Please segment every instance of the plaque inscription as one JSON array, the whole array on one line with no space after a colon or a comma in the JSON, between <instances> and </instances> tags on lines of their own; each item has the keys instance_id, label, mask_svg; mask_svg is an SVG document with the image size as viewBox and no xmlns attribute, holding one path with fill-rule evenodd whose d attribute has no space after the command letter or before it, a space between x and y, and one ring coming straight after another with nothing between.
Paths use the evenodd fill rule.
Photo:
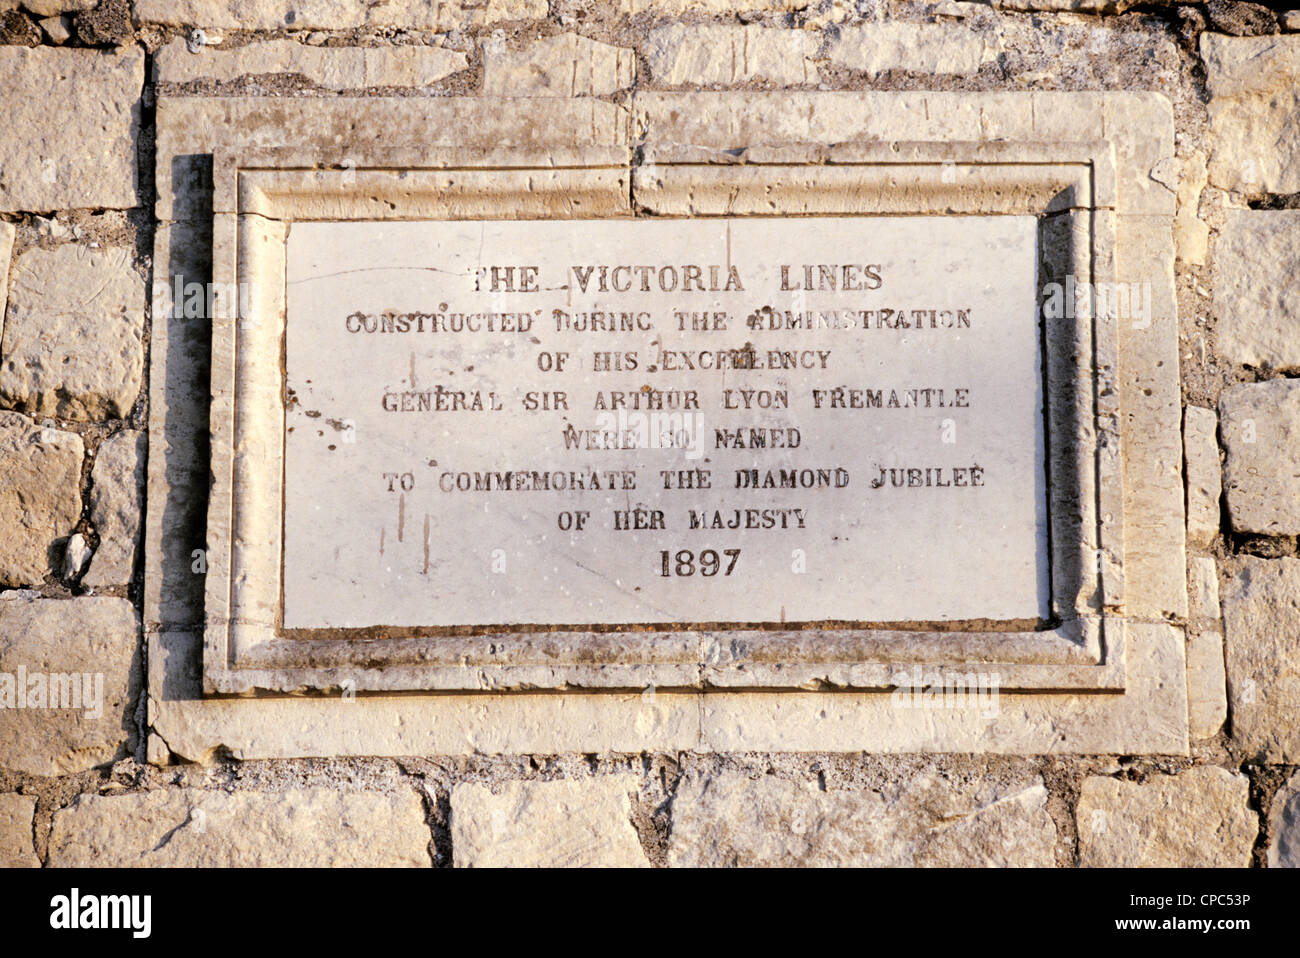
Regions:
<instances>
[{"instance_id":1,"label":"plaque inscription","mask_svg":"<svg viewBox=\"0 0 1300 958\"><path fill-rule=\"evenodd\" d=\"M1046 619L1049 610L1042 361L1035 291L1037 222L1030 216L294 223L287 244L285 363L284 628L293 629L401 628L499 624L769 623L831 620L874 623Z\"/></svg>"}]
</instances>

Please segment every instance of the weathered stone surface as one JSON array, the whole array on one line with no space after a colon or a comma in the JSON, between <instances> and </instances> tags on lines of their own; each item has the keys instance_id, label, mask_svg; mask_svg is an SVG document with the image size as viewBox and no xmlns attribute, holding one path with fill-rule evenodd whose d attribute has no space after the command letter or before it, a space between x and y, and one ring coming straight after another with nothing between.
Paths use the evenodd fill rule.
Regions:
<instances>
[{"instance_id":1,"label":"weathered stone surface","mask_svg":"<svg viewBox=\"0 0 1300 958\"><path fill-rule=\"evenodd\" d=\"M1295 720L1300 711L1300 560L1290 558L1266 559L1243 557L1239 571L1230 579L1222 597L1225 631L1227 673L1233 720L1233 738L1253 756L1269 762L1300 763L1300 723Z\"/></svg>"},{"instance_id":2,"label":"weathered stone surface","mask_svg":"<svg viewBox=\"0 0 1300 958\"><path fill-rule=\"evenodd\" d=\"M1300 868L1300 773L1296 773L1277 792L1273 799L1270 817L1271 842L1268 853L1268 864L1270 868Z\"/></svg>"},{"instance_id":3,"label":"weathered stone surface","mask_svg":"<svg viewBox=\"0 0 1300 958\"><path fill-rule=\"evenodd\" d=\"M1187 492L1187 536L1189 545L1205 548L1219 534L1222 479L1217 436L1218 420L1215 410L1188 405L1184 412L1184 445L1185 477Z\"/></svg>"},{"instance_id":4,"label":"weathered stone surface","mask_svg":"<svg viewBox=\"0 0 1300 958\"><path fill-rule=\"evenodd\" d=\"M83 584L93 587L120 586L130 583L140 531L141 505L145 475L147 435L144 431L124 430L100 445L92 471L90 497L92 522L101 540Z\"/></svg>"},{"instance_id":5,"label":"weathered stone surface","mask_svg":"<svg viewBox=\"0 0 1300 958\"><path fill-rule=\"evenodd\" d=\"M13 224L6 221L0 221L0 329L3 325L3 317L7 306L8 278L11 263L12 251L16 234L16 228Z\"/></svg>"},{"instance_id":6,"label":"weathered stone surface","mask_svg":"<svg viewBox=\"0 0 1300 958\"><path fill-rule=\"evenodd\" d=\"M646 13L666 16L690 13L732 14L746 11L767 12L784 12L805 9L808 5L807 0L612 0L617 10L630 16Z\"/></svg>"},{"instance_id":7,"label":"weathered stone surface","mask_svg":"<svg viewBox=\"0 0 1300 958\"><path fill-rule=\"evenodd\" d=\"M1277 32L1277 19L1275 13L1266 6L1241 0L1207 0L1206 11L1211 27L1217 31L1235 36L1247 36L1257 34L1267 34Z\"/></svg>"},{"instance_id":8,"label":"weathered stone surface","mask_svg":"<svg viewBox=\"0 0 1300 958\"><path fill-rule=\"evenodd\" d=\"M64 563L62 572L65 579L71 580L77 578L83 571L93 551L82 534L76 533L69 538L65 551Z\"/></svg>"},{"instance_id":9,"label":"weathered stone surface","mask_svg":"<svg viewBox=\"0 0 1300 958\"><path fill-rule=\"evenodd\" d=\"M653 76L659 82L667 84L722 85L758 80L781 84L817 83L819 74L811 59L817 50L818 36L804 31L753 26L707 26L672 24L651 30L645 53Z\"/></svg>"},{"instance_id":10,"label":"weathered stone surface","mask_svg":"<svg viewBox=\"0 0 1300 958\"><path fill-rule=\"evenodd\" d=\"M1223 355L1234 362L1248 366L1293 369L1300 367L1300 285L1293 279L1300 274L1300 210L1257 211L1253 210L1228 210L1217 237L1214 258L1214 304L1218 322L1218 345Z\"/></svg>"},{"instance_id":11,"label":"weathered stone surface","mask_svg":"<svg viewBox=\"0 0 1300 958\"><path fill-rule=\"evenodd\" d=\"M71 807L55 812L48 857L52 867L415 867L431 865L427 846L431 837L419 797L413 793L342 792L323 788L305 788L276 792L232 792L192 789L141 792L114 796L81 795Z\"/></svg>"},{"instance_id":12,"label":"weathered stone surface","mask_svg":"<svg viewBox=\"0 0 1300 958\"><path fill-rule=\"evenodd\" d=\"M829 60L837 66L873 74L894 70L924 73L965 75L976 73L988 56L985 35L964 25L947 23L925 24L898 22L854 24L841 29L838 37L829 47Z\"/></svg>"},{"instance_id":13,"label":"weathered stone surface","mask_svg":"<svg viewBox=\"0 0 1300 958\"><path fill-rule=\"evenodd\" d=\"M1191 629L1187 643L1187 683L1189 734L1194 739L1205 739L1217 735L1227 717L1227 696L1222 633L1217 629Z\"/></svg>"},{"instance_id":14,"label":"weathered stone surface","mask_svg":"<svg viewBox=\"0 0 1300 958\"><path fill-rule=\"evenodd\" d=\"M414 30L449 31L514 19L537 19L547 16L547 0L448 0L431 4L428 0L395 0L380 4L358 3L353 0L136 0L135 13L140 22L239 30L314 29L343 30L367 27L401 27Z\"/></svg>"},{"instance_id":15,"label":"weathered stone surface","mask_svg":"<svg viewBox=\"0 0 1300 958\"><path fill-rule=\"evenodd\" d=\"M1142 784L1105 777L1089 777L1083 782L1077 809L1081 864L1086 867L1248 867L1258 828L1257 814L1249 807L1249 780L1244 776L1211 765L1187 770L1175 776L1159 775Z\"/></svg>"},{"instance_id":16,"label":"weathered stone surface","mask_svg":"<svg viewBox=\"0 0 1300 958\"><path fill-rule=\"evenodd\" d=\"M1180 174L1176 185L1177 209L1174 224L1174 231L1177 259L1187 264L1202 265L1206 262L1208 249L1209 225L1199 218L1200 197L1208 179L1208 168L1205 154L1198 150L1181 159Z\"/></svg>"},{"instance_id":17,"label":"weathered stone surface","mask_svg":"<svg viewBox=\"0 0 1300 958\"><path fill-rule=\"evenodd\" d=\"M1211 98L1208 107L1214 147L1209 169L1210 181L1218 187L1246 192L1271 192L1290 193L1300 189L1300 37L1280 36L1226 37L1208 32L1201 34L1200 50Z\"/></svg>"},{"instance_id":18,"label":"weathered stone surface","mask_svg":"<svg viewBox=\"0 0 1300 958\"><path fill-rule=\"evenodd\" d=\"M7 45L19 45L27 47L39 46L42 41L41 31L31 19L16 9L9 9L0 14L0 43Z\"/></svg>"},{"instance_id":19,"label":"weathered stone surface","mask_svg":"<svg viewBox=\"0 0 1300 958\"><path fill-rule=\"evenodd\" d=\"M29 868L40 867L40 862L35 853L33 841L33 819L36 803L34 799L16 794L0 794L0 868Z\"/></svg>"},{"instance_id":20,"label":"weathered stone surface","mask_svg":"<svg viewBox=\"0 0 1300 958\"><path fill-rule=\"evenodd\" d=\"M41 211L81 207L130 208L136 204L136 132L139 124L138 101L143 84L144 51L133 47L116 53L88 50L0 47L0 106L6 118L6 134L0 138L0 211Z\"/></svg>"},{"instance_id":21,"label":"weathered stone surface","mask_svg":"<svg viewBox=\"0 0 1300 958\"><path fill-rule=\"evenodd\" d=\"M547 782L510 782L494 793L483 785L472 783L455 786L451 796L451 825L454 862L457 867L648 867L648 862L631 821L630 793L635 793L638 786L634 776L618 775Z\"/></svg>"},{"instance_id":22,"label":"weathered stone surface","mask_svg":"<svg viewBox=\"0 0 1300 958\"><path fill-rule=\"evenodd\" d=\"M65 43L71 36L70 28L64 18L60 16L54 16L40 21L40 27L50 41L56 45Z\"/></svg>"},{"instance_id":23,"label":"weathered stone surface","mask_svg":"<svg viewBox=\"0 0 1300 958\"><path fill-rule=\"evenodd\" d=\"M1132 4L1127 0L992 0L992 5L1000 9L1023 11L1062 12L1086 13L1093 14L1122 12Z\"/></svg>"},{"instance_id":24,"label":"weathered stone surface","mask_svg":"<svg viewBox=\"0 0 1300 958\"><path fill-rule=\"evenodd\" d=\"M30 12L43 17L55 16L61 13L67 13L85 11L94 7L100 0L21 0L21 6Z\"/></svg>"},{"instance_id":25,"label":"weathered stone surface","mask_svg":"<svg viewBox=\"0 0 1300 958\"><path fill-rule=\"evenodd\" d=\"M127 599L89 597L64 600L32 598L0 593L0 697L6 693L5 674L13 676L13 705L0 710L0 768L48 776L70 774L114 760L132 746L133 711L141 680L138 619ZM25 694L19 698L17 678L21 673L29 679ZM54 681L56 675L68 678L67 682ZM51 707L57 697L60 708ZM80 697L68 694L80 690Z\"/></svg>"},{"instance_id":26,"label":"weathered stone surface","mask_svg":"<svg viewBox=\"0 0 1300 958\"><path fill-rule=\"evenodd\" d=\"M58 566L60 540L69 535L81 514L79 486L84 447L79 435L41 426L21 414L0 412L0 530L0 586L37 585Z\"/></svg>"},{"instance_id":27,"label":"weathered stone surface","mask_svg":"<svg viewBox=\"0 0 1300 958\"><path fill-rule=\"evenodd\" d=\"M74 19L77 36L82 43L93 45L119 45L125 42L132 34L134 27L132 23L130 9L130 0L99 0L99 4L92 9L77 14Z\"/></svg>"},{"instance_id":28,"label":"weathered stone surface","mask_svg":"<svg viewBox=\"0 0 1300 958\"><path fill-rule=\"evenodd\" d=\"M1283 28L1288 31L1300 31L1300 10L1291 10L1281 14L1279 19Z\"/></svg>"},{"instance_id":29,"label":"weathered stone surface","mask_svg":"<svg viewBox=\"0 0 1300 958\"><path fill-rule=\"evenodd\" d=\"M1231 523L1236 531L1276 536L1300 534L1300 380L1279 380L1240 384L1225 390L1220 401L1221 432L1226 452L1224 467L1224 484Z\"/></svg>"},{"instance_id":30,"label":"weathered stone surface","mask_svg":"<svg viewBox=\"0 0 1300 958\"><path fill-rule=\"evenodd\" d=\"M755 778L730 770L710 777L689 777L679 785L673 804L673 825L669 849L670 866L1053 866L1056 828L1046 810L1047 793L1040 780L1008 787L989 782L950 782L927 776L892 783L880 791L819 791L814 783L797 783L770 776Z\"/></svg>"},{"instance_id":31,"label":"weathered stone surface","mask_svg":"<svg viewBox=\"0 0 1300 958\"><path fill-rule=\"evenodd\" d=\"M633 50L595 41L572 33L566 33L533 42L520 51L511 52L494 45L485 45L483 91L485 95L516 96L602 96L630 86L635 78L635 54Z\"/></svg>"},{"instance_id":32,"label":"weathered stone surface","mask_svg":"<svg viewBox=\"0 0 1300 958\"><path fill-rule=\"evenodd\" d=\"M48 249L32 249L19 256L12 271L9 309L0 345L0 399L33 414L85 420L123 417L129 412L141 389L144 357L144 281L132 267L130 252L124 249L94 250L74 244Z\"/></svg>"},{"instance_id":33,"label":"weathered stone surface","mask_svg":"<svg viewBox=\"0 0 1300 958\"><path fill-rule=\"evenodd\" d=\"M180 83L203 79L229 81L245 76L272 74L301 74L322 88L345 90L387 86L410 87L427 86L468 66L464 53L428 46L372 47L316 47L289 40L275 40L256 42L234 49L205 48L198 54L189 53L184 39L177 38L158 51L155 63L155 78L161 82Z\"/></svg>"},{"instance_id":34,"label":"weathered stone surface","mask_svg":"<svg viewBox=\"0 0 1300 958\"><path fill-rule=\"evenodd\" d=\"M1189 603L1189 618L1194 621L1199 620L1217 625L1220 615L1217 567L1214 559L1207 557L1193 557L1188 563Z\"/></svg>"}]
</instances>

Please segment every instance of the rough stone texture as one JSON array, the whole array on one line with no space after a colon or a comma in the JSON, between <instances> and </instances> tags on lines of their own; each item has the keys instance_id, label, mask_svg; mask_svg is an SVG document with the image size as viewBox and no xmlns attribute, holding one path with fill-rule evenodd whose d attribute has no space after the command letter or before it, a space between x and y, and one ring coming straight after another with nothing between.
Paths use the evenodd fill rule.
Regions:
<instances>
[{"instance_id":1,"label":"rough stone texture","mask_svg":"<svg viewBox=\"0 0 1300 958\"><path fill-rule=\"evenodd\" d=\"M1273 380L1268 382L1239 384L1224 391L1220 401L1221 432L1226 452L1224 467L1224 485L1232 528L1242 532L1277 536L1300 534L1300 380Z\"/></svg>"},{"instance_id":2,"label":"rough stone texture","mask_svg":"<svg viewBox=\"0 0 1300 958\"><path fill-rule=\"evenodd\" d=\"M129 412L139 393L143 375L145 286L126 249L94 250L78 245L63 245L52 250L32 249L19 256L13 268L9 308L0 345L0 400L36 415L55 415L62 418L88 420L123 417Z\"/></svg>"},{"instance_id":3,"label":"rough stone texture","mask_svg":"<svg viewBox=\"0 0 1300 958\"><path fill-rule=\"evenodd\" d=\"M1205 154L1198 150L1183 158L1180 164L1179 176L1175 188L1177 200L1177 210L1174 223L1174 232L1177 260L1192 265L1203 265L1207 259L1210 230L1208 224L1199 218L1199 208L1200 198L1208 179L1208 167Z\"/></svg>"},{"instance_id":4,"label":"rough stone texture","mask_svg":"<svg viewBox=\"0 0 1300 958\"><path fill-rule=\"evenodd\" d=\"M81 438L75 434L41 426L21 414L0 412L0 531L0 586L39 585L59 564L61 540L72 532L81 512L79 487L84 448Z\"/></svg>"},{"instance_id":5,"label":"rough stone texture","mask_svg":"<svg viewBox=\"0 0 1300 958\"><path fill-rule=\"evenodd\" d=\"M40 21L40 27L50 41L56 45L65 43L71 36L71 32L65 18L57 15Z\"/></svg>"},{"instance_id":6,"label":"rough stone texture","mask_svg":"<svg viewBox=\"0 0 1300 958\"><path fill-rule=\"evenodd\" d=\"M653 76L659 83L696 85L729 84L758 80L781 84L816 83L819 74L811 59L819 46L816 35L803 31L762 27L702 26L673 24L652 29L645 53Z\"/></svg>"},{"instance_id":7,"label":"rough stone texture","mask_svg":"<svg viewBox=\"0 0 1300 958\"><path fill-rule=\"evenodd\" d=\"M1206 557L1194 557L1189 560L1189 619L1194 620L1208 620L1216 625L1220 617L1220 607L1218 587L1217 567L1214 559Z\"/></svg>"},{"instance_id":8,"label":"rough stone texture","mask_svg":"<svg viewBox=\"0 0 1300 958\"><path fill-rule=\"evenodd\" d=\"M465 54L438 47L418 46L356 48L316 47L289 40L272 40L252 43L236 49L205 48L198 54L189 53L184 39L178 38L165 45L155 57L155 76L160 82L179 83L202 79L229 81L244 76L271 74L300 74L319 86L335 90L360 89L385 86L414 87L428 86L445 77L466 68L468 64Z\"/></svg>"},{"instance_id":9,"label":"rough stone texture","mask_svg":"<svg viewBox=\"0 0 1300 958\"><path fill-rule=\"evenodd\" d=\"M1201 407L1189 406L1184 409L1184 453L1187 496L1187 535L1189 545L1203 548L1208 546L1219 533L1222 489L1222 477L1217 436L1218 420L1214 410Z\"/></svg>"},{"instance_id":10,"label":"rough stone texture","mask_svg":"<svg viewBox=\"0 0 1300 958\"><path fill-rule=\"evenodd\" d=\"M1270 817L1271 842L1268 855L1269 868L1300 868L1300 773L1296 773L1278 790L1273 799Z\"/></svg>"},{"instance_id":11,"label":"rough stone texture","mask_svg":"<svg viewBox=\"0 0 1300 958\"><path fill-rule=\"evenodd\" d=\"M0 673L17 677L22 667L29 681L27 706L0 709L0 768L40 775L59 775L82 771L113 760L133 746L134 709L141 682L139 628L136 614L130 601L116 598L41 599L0 592ZM83 696L81 708L32 707L31 683L47 687L50 674L72 675L91 675L89 685L100 688L96 676L102 676L102 698L97 705ZM45 699L47 706L55 697L52 691Z\"/></svg>"},{"instance_id":12,"label":"rough stone texture","mask_svg":"<svg viewBox=\"0 0 1300 958\"><path fill-rule=\"evenodd\" d=\"M1250 193L1267 192L1288 193L1300 191L1300 37L1280 36L1226 37L1207 32L1201 35L1200 50L1211 98L1208 105L1214 147L1209 170L1210 181L1218 187Z\"/></svg>"},{"instance_id":13,"label":"rough stone texture","mask_svg":"<svg viewBox=\"0 0 1300 958\"><path fill-rule=\"evenodd\" d=\"M1230 579L1222 597L1225 630L1227 673L1233 719L1232 736L1249 755L1271 762L1300 763L1300 723L1295 719L1300 712L1300 560L1290 558L1268 559L1242 557L1240 570Z\"/></svg>"},{"instance_id":14,"label":"rough stone texture","mask_svg":"<svg viewBox=\"0 0 1300 958\"><path fill-rule=\"evenodd\" d=\"M341 792L322 788L306 788L275 792L233 792L193 789L141 792L115 796L81 795L73 805L54 815L48 855L51 867L415 867L431 865L428 848L431 837L420 798L414 793Z\"/></svg>"},{"instance_id":15,"label":"rough stone texture","mask_svg":"<svg viewBox=\"0 0 1300 958\"><path fill-rule=\"evenodd\" d=\"M41 42L41 32L34 22L16 9L12 9L0 14L0 43L7 45L19 45L29 47L39 46Z\"/></svg>"},{"instance_id":16,"label":"rough stone texture","mask_svg":"<svg viewBox=\"0 0 1300 958\"><path fill-rule=\"evenodd\" d=\"M40 867L40 861L35 852L33 841L33 819L36 803L34 799L24 796L12 794L0 795L0 868L29 868Z\"/></svg>"},{"instance_id":17,"label":"rough stone texture","mask_svg":"<svg viewBox=\"0 0 1300 958\"><path fill-rule=\"evenodd\" d=\"M985 34L963 25L946 23L926 24L884 22L854 25L840 29L838 38L829 46L829 59L833 65L877 75L890 69L922 73L966 75L976 73L987 57Z\"/></svg>"},{"instance_id":18,"label":"rough stone texture","mask_svg":"<svg viewBox=\"0 0 1300 958\"><path fill-rule=\"evenodd\" d=\"M1277 18L1273 11L1265 6L1240 0L1207 0L1206 10L1210 24L1214 30L1237 36L1245 36L1262 33L1266 34L1276 32L1277 26Z\"/></svg>"},{"instance_id":19,"label":"rough stone texture","mask_svg":"<svg viewBox=\"0 0 1300 958\"><path fill-rule=\"evenodd\" d=\"M1281 24L1285 30L1294 32L1300 30L1300 10L1292 10L1284 12L1280 16Z\"/></svg>"},{"instance_id":20,"label":"rough stone texture","mask_svg":"<svg viewBox=\"0 0 1300 958\"><path fill-rule=\"evenodd\" d=\"M353 0L136 0L135 15L141 22L238 30L314 29L345 30L358 28L401 27L414 30L449 31L514 19L533 19L546 17L547 0L448 0L431 4L428 0L392 0L386 3L358 3Z\"/></svg>"},{"instance_id":21,"label":"rough stone texture","mask_svg":"<svg viewBox=\"0 0 1300 958\"><path fill-rule=\"evenodd\" d=\"M82 534L76 533L69 538L65 551L64 565L62 570L64 578L70 580L75 579L82 573L93 551Z\"/></svg>"},{"instance_id":22,"label":"rough stone texture","mask_svg":"<svg viewBox=\"0 0 1300 958\"><path fill-rule=\"evenodd\" d=\"M510 52L492 44L484 48L484 95L521 96L603 96L630 86L635 78L635 54L633 50L595 41L572 33L566 33L533 42L520 51Z\"/></svg>"},{"instance_id":23,"label":"rough stone texture","mask_svg":"<svg viewBox=\"0 0 1300 958\"><path fill-rule=\"evenodd\" d=\"M0 221L0 330L2 330L3 318L7 304L8 278L11 262L12 252L17 228L11 223L4 221Z\"/></svg>"},{"instance_id":24,"label":"rough stone texture","mask_svg":"<svg viewBox=\"0 0 1300 958\"><path fill-rule=\"evenodd\" d=\"M1225 358L1247 366L1281 369L1300 369L1300 286L1294 279L1300 272L1300 210L1257 211L1253 210L1229 210L1217 237L1214 258L1214 306L1218 321L1218 345Z\"/></svg>"},{"instance_id":25,"label":"rough stone texture","mask_svg":"<svg viewBox=\"0 0 1300 958\"><path fill-rule=\"evenodd\" d=\"M1187 642L1187 666L1189 735L1194 739L1208 739L1218 734L1227 716L1227 695L1222 632L1217 629L1192 629Z\"/></svg>"},{"instance_id":26,"label":"rough stone texture","mask_svg":"<svg viewBox=\"0 0 1300 958\"><path fill-rule=\"evenodd\" d=\"M93 8L100 0L21 0L21 6L30 12L43 17L55 16L61 13L81 12Z\"/></svg>"},{"instance_id":27,"label":"rough stone texture","mask_svg":"<svg viewBox=\"0 0 1300 958\"><path fill-rule=\"evenodd\" d=\"M945 866L1053 866L1056 828L1046 810L1047 792L1040 781L1008 788L988 782L953 783L928 776L890 783L883 791L819 791L815 782L798 783L770 776L755 779L730 771L707 777L689 777L680 784L673 804L673 826L669 849L670 866Z\"/></svg>"},{"instance_id":28,"label":"rough stone texture","mask_svg":"<svg viewBox=\"0 0 1300 958\"><path fill-rule=\"evenodd\" d=\"M143 82L144 51L133 47L114 53L88 50L0 47L0 107L6 119L6 134L0 138L0 211L44 211L78 207L129 208L137 205L135 136L139 123L138 102Z\"/></svg>"},{"instance_id":29,"label":"rough stone texture","mask_svg":"<svg viewBox=\"0 0 1300 958\"><path fill-rule=\"evenodd\" d=\"M100 538L99 546L82 584L96 588L129 584L131 579L140 532L141 508L145 475L147 435L142 431L126 430L115 435L100 446L93 466L90 495L91 519Z\"/></svg>"},{"instance_id":30,"label":"rough stone texture","mask_svg":"<svg viewBox=\"0 0 1300 958\"><path fill-rule=\"evenodd\" d=\"M1081 864L1086 867L1248 867L1258 828L1258 816L1249 806L1249 780L1219 767L1205 766L1187 770L1175 776L1156 776L1142 784L1105 777L1088 777L1083 783L1077 808Z\"/></svg>"},{"instance_id":31,"label":"rough stone texture","mask_svg":"<svg viewBox=\"0 0 1300 958\"><path fill-rule=\"evenodd\" d=\"M471 783L455 786L451 796L451 825L454 862L457 867L648 867L648 862L631 821L630 793L636 793L639 784L633 776L618 775L548 782L511 782L494 792L481 784Z\"/></svg>"},{"instance_id":32,"label":"rough stone texture","mask_svg":"<svg viewBox=\"0 0 1300 958\"><path fill-rule=\"evenodd\" d=\"M129 0L100 0L97 6L88 11L77 14L74 19L75 29L79 40L86 44L97 45L120 45L131 37L134 28L131 18Z\"/></svg>"}]
</instances>

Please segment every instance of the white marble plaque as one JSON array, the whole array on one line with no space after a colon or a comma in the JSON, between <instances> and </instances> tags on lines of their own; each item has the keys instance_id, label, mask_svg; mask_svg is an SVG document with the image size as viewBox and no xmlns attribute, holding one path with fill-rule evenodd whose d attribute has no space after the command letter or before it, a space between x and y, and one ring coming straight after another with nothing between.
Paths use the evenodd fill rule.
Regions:
<instances>
[{"instance_id":1,"label":"white marble plaque","mask_svg":"<svg viewBox=\"0 0 1300 958\"><path fill-rule=\"evenodd\" d=\"M1046 618L1049 611L1042 362L1035 293L1037 220L1029 216L294 223L288 238L284 511L284 627L290 629L545 624L1008 621Z\"/></svg>"}]
</instances>

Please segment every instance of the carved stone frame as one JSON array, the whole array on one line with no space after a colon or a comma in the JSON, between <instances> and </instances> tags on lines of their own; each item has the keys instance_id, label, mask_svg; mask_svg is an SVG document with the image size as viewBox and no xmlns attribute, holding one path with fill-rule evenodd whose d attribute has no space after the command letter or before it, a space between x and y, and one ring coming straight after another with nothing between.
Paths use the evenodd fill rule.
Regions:
<instances>
[{"instance_id":1,"label":"carved stone frame","mask_svg":"<svg viewBox=\"0 0 1300 958\"><path fill-rule=\"evenodd\" d=\"M1188 746L1184 624L1187 616L1172 192L1149 173L1174 156L1173 109L1160 94L1137 92L675 92L641 91L622 98L354 97L160 96L157 105L156 229L150 366L149 467L143 610L147 644L149 760L326 756L760 751L1187 754ZM741 647L745 661L717 660L698 634L680 633L664 658L638 669L637 632L601 633L609 654L589 665L605 685L564 686L539 645L515 647L541 664L490 661L440 693L429 690L427 669L401 687L407 667L391 656L384 670L397 684L358 696L327 694L370 666L367 642L340 641L332 667L298 677L285 662L232 671L227 629L206 605L212 578L230 582L229 564L216 573L204 564L233 541L207 543L209 521L224 508L213 468L240 450L221 446L222 401L210 384L234 381L214 354L214 322L180 309L179 292L238 272L238 178L214 185L213 173L246 165L267 202L301 205L294 215L311 215L313 176L323 187L383 156L432 173L480 155L512 153L518 170L609 170L619 188L596 190L624 215L732 215L760 181L797 199L796 183L769 181L784 168L849 177L854 157L906 163L909 148L923 170L935 213L960 212L968 188L981 187L985 208L1032 209L1044 213L1045 280L1074 268L1067 251L1088 251L1087 275L1148 284L1154 301L1149 323L1103 322L1100 337L1082 346L1101 371L1101 389L1077 393L1090 411L1080 440L1121 483L1105 482L1081 498L1097 505L1097 579L1086 578L1089 543L1079 538L1078 621L1097 623L1084 641L1036 638L1028 649L982 640L1008 691L997 710L904 708L881 683L884 665L935 667L954 638L799 632L784 637L792 646ZM1056 166L1039 192L972 169L982 159L998 165ZM875 187L878 202L911 202L915 193L896 180ZM297 152L266 159L258 151L293 143ZM1051 357L1075 365L1077 342ZM564 215L563 200L554 192L546 216ZM983 664L964 645L963 670ZM676 673L683 685L648 683ZM278 164L289 188L268 178Z\"/></svg>"},{"instance_id":2,"label":"carved stone frame","mask_svg":"<svg viewBox=\"0 0 1300 958\"><path fill-rule=\"evenodd\" d=\"M213 282L218 290L252 290L236 310L218 310L213 323L211 424L213 484L209 502L204 684L209 693L503 689L776 688L888 689L900 667L920 663L944 673L996 673L1002 689L1120 689L1124 688L1123 512L1116 383L1117 317L1089 309L1041 325L1045 360L1052 623L1037 631L881 627L583 632L500 631L473 635L424 635L413 629L383 638L291 637L281 628L285 247L289 225L296 221L581 218L679 215L685 201L691 216L769 216L1030 214L1039 218L1039 286L1071 276L1101 287L1113 282L1114 158L1108 144L867 143L824 147L802 143L719 152L682 148L645 154L634 167L627 150L559 152L439 150L362 156L284 149L215 154Z\"/></svg>"}]
</instances>

